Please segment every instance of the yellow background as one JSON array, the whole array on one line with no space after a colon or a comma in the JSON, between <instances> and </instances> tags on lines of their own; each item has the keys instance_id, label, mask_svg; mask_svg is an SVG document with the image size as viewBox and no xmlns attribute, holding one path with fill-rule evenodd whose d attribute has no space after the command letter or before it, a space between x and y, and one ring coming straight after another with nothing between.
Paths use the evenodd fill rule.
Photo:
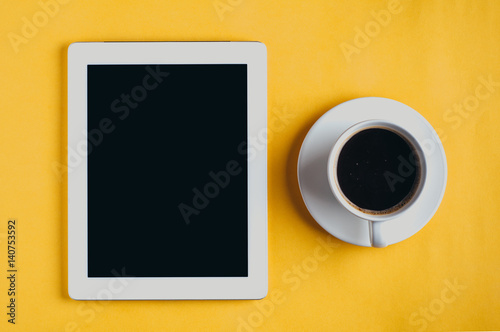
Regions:
<instances>
[{"instance_id":1,"label":"yellow background","mask_svg":"<svg viewBox=\"0 0 500 332\"><path fill-rule=\"evenodd\" d=\"M368 330L379 331L500 330L500 173L500 86L493 87L487 98L485 87L480 88L482 100L474 99L481 77L500 83L500 1L402 1L385 26L374 24L371 12L390 9L389 1L265 1L261 0L133 1L68 0L35 34L16 47L11 41L13 33L22 37L23 17L30 21L42 10L38 1L0 1L0 238L0 276L6 274L6 230L9 217L18 221L18 315L15 327L7 323L7 278L0 278L0 331L66 331L215 330L220 331L279 330ZM76 302L67 296L67 223L66 184L53 169L53 164L65 161L66 123L67 46L74 41L202 41L221 40L265 42L268 50L268 96L269 120L276 124L269 146L269 294L265 301L164 301ZM343 101L364 96L378 96L396 99L418 110L441 134L448 161L448 185L442 204L430 223L412 238L384 249L357 247L329 237L309 215L301 199L296 178L296 163L301 142L312 124L326 111ZM348 57L341 49L348 44L354 47L357 32L368 27L371 37ZM317 239L333 241L328 252ZM470 106L459 113L452 107L466 103ZM454 294L446 282L462 285ZM305 265L300 275L293 268ZM429 311L427 318L420 311Z\"/></svg>"}]
</instances>

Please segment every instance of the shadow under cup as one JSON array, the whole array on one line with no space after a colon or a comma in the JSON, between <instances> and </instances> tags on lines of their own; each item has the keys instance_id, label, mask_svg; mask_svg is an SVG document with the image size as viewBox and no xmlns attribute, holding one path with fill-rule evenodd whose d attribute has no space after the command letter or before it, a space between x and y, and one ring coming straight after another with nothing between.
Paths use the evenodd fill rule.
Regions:
<instances>
[{"instance_id":1,"label":"shadow under cup","mask_svg":"<svg viewBox=\"0 0 500 332\"><path fill-rule=\"evenodd\" d=\"M351 212L361 217L367 214L371 217L388 218L407 208L417 197L423 183L425 172L424 155L417 141L405 130L393 124L373 121L365 124L361 123L345 133L339 139L337 150L333 160L333 165L329 164L329 179L333 178L344 205L349 204Z\"/></svg>"}]
</instances>

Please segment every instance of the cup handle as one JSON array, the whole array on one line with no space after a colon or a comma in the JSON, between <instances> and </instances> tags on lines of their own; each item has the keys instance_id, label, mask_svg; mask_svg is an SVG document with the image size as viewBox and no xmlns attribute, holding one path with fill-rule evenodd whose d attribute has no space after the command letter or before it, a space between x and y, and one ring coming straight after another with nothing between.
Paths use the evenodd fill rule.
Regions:
<instances>
[{"instance_id":1,"label":"cup handle","mask_svg":"<svg viewBox=\"0 0 500 332\"><path fill-rule=\"evenodd\" d=\"M382 221L369 221L369 225L370 241L372 247L382 248L387 246L388 245L384 237L381 229Z\"/></svg>"}]
</instances>

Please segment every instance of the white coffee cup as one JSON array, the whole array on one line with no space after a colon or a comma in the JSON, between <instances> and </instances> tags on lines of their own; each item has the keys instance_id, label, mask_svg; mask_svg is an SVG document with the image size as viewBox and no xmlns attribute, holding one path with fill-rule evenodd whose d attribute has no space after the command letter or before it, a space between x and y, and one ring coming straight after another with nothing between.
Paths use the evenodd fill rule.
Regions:
<instances>
[{"instance_id":1,"label":"white coffee cup","mask_svg":"<svg viewBox=\"0 0 500 332\"><path fill-rule=\"evenodd\" d=\"M388 245L386 238L381 226L384 222L394 218L404 218L405 212L413 206L415 202L419 199L426 180L427 161L422 147L414 136L410 134L408 130L387 120L379 120L375 119L360 122L350 127L344 132L341 135L334 144L330 152L328 159L327 172L330 187L335 197L342 206L354 215L362 219L369 221L370 229L370 239L372 247L384 247ZM405 139L412 147L418 158L415 158L419 164L418 168L420 173L417 179L417 183L412 195L405 204L386 213L373 213L358 207L347 198L343 193L338 181L337 166L339 156L345 144L351 137L359 132L370 128L379 128L389 130L396 133Z\"/></svg>"}]
</instances>

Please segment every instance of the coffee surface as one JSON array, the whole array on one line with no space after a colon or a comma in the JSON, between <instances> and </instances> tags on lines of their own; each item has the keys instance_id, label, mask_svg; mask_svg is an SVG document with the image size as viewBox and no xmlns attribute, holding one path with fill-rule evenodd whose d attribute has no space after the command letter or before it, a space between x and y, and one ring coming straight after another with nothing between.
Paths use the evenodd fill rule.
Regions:
<instances>
[{"instance_id":1,"label":"coffee surface","mask_svg":"<svg viewBox=\"0 0 500 332\"><path fill-rule=\"evenodd\" d=\"M352 136L344 145L339 155L336 171L340 188L347 199L360 210L370 213L389 213L402 207L413 195L420 173L418 158L409 142L398 134L390 130L379 128L370 128L361 131Z\"/></svg>"}]
</instances>

